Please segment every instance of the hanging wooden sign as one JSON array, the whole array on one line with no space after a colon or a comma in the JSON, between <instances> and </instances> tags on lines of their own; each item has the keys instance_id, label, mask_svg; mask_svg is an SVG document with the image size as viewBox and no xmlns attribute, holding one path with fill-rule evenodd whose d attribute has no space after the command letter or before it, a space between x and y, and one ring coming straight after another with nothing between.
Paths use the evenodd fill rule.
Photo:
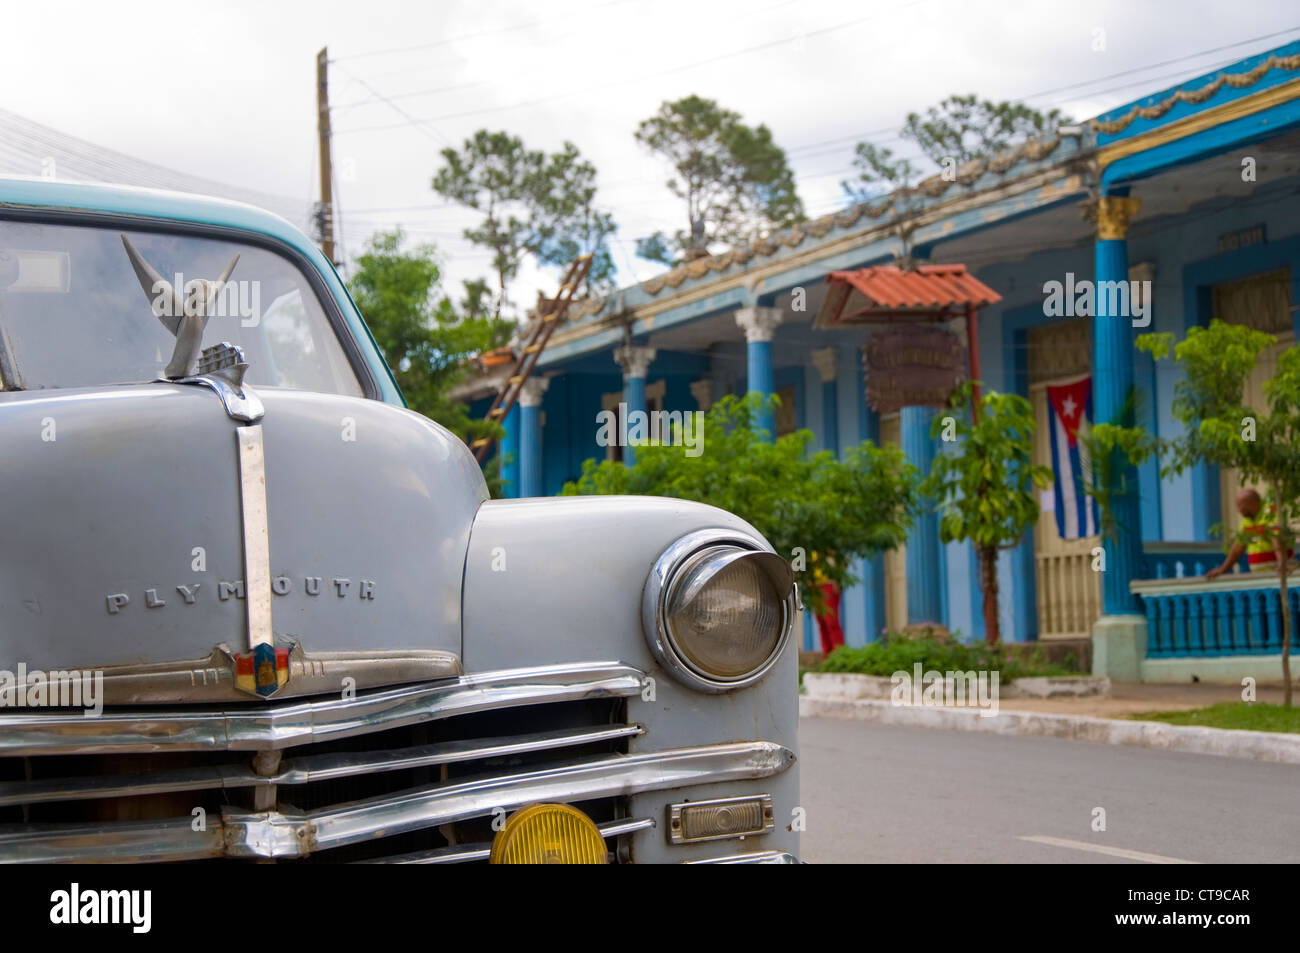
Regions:
<instances>
[{"instance_id":1,"label":"hanging wooden sign","mask_svg":"<svg viewBox=\"0 0 1300 953\"><path fill-rule=\"evenodd\" d=\"M966 378L966 354L958 335L942 327L915 325L896 325L872 333L862 347L866 382L866 400L872 409L881 414L893 413L907 406L946 407L950 393Z\"/></svg>"}]
</instances>

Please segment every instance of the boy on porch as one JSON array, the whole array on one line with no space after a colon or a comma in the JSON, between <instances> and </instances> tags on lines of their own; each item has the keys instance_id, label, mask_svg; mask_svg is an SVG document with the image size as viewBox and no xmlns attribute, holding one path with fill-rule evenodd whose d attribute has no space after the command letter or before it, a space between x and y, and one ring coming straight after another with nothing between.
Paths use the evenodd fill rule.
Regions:
<instances>
[{"instance_id":1,"label":"boy on porch","mask_svg":"<svg viewBox=\"0 0 1300 953\"><path fill-rule=\"evenodd\" d=\"M1265 509L1260 496L1254 489L1244 488L1237 492L1235 499L1236 508L1242 517L1242 530L1248 537L1248 543L1234 542L1223 564L1212 569L1206 573L1206 579L1212 579L1227 572L1237 563L1244 551L1251 572L1277 569L1275 510L1272 506ZM1287 560L1291 560L1293 553L1288 549Z\"/></svg>"}]
</instances>

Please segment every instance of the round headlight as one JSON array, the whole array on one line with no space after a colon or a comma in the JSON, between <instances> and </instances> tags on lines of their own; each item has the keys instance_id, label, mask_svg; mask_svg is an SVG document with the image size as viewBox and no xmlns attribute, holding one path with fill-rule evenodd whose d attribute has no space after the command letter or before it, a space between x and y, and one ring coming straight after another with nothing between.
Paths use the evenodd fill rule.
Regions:
<instances>
[{"instance_id":1,"label":"round headlight","mask_svg":"<svg viewBox=\"0 0 1300 953\"><path fill-rule=\"evenodd\" d=\"M689 685L707 691L722 691L753 683L771 668L785 646L793 621L793 575L787 563L775 554L758 549L755 541L708 532L686 536L661 556L648 581L643 612L647 635L658 660Z\"/></svg>"}]
</instances>

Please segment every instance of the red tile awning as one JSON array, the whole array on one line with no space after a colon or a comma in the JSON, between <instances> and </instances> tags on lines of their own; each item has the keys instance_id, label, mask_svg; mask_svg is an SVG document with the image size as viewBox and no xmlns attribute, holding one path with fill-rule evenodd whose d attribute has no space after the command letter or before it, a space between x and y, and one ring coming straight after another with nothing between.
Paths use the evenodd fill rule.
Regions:
<instances>
[{"instance_id":1,"label":"red tile awning","mask_svg":"<svg viewBox=\"0 0 1300 953\"><path fill-rule=\"evenodd\" d=\"M885 265L850 271L832 272L827 278L829 289L816 322L819 327L825 327L912 320L945 320L965 313L968 306L981 307L1001 301L1001 296L970 274L963 264L922 265L907 272L894 265Z\"/></svg>"}]
</instances>

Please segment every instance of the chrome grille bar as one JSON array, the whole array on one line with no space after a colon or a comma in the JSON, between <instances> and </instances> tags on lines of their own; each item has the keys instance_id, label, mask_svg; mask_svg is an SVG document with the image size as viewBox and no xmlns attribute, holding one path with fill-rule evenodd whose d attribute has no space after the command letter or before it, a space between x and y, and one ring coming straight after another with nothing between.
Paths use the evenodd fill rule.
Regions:
<instances>
[{"instance_id":1,"label":"chrome grille bar","mask_svg":"<svg viewBox=\"0 0 1300 953\"><path fill-rule=\"evenodd\" d=\"M141 863L206 859L222 856L224 831L219 818L211 818L204 831L194 831L192 818L175 818L166 820L111 822L88 824L19 825L0 828L0 863Z\"/></svg>"},{"instance_id":2,"label":"chrome grille bar","mask_svg":"<svg viewBox=\"0 0 1300 953\"><path fill-rule=\"evenodd\" d=\"M628 697L641 693L644 673L617 663L590 663L577 666L560 665L465 676L442 683L390 689L346 699L332 698L265 708L256 707L216 710L167 709L105 712L98 717L66 713L14 713L0 715L0 754L18 756L202 750L269 750L349 737L481 711L600 697Z\"/></svg>"},{"instance_id":3,"label":"chrome grille bar","mask_svg":"<svg viewBox=\"0 0 1300 953\"><path fill-rule=\"evenodd\" d=\"M376 772L401 770L589 744L639 735L645 731L640 725L618 725L602 728L568 729L514 736L465 740L390 750L312 755L285 760L277 772L260 776L249 763L130 773L7 782L0 782L0 806L166 793L191 790L248 788L304 784Z\"/></svg>"},{"instance_id":4,"label":"chrome grille bar","mask_svg":"<svg viewBox=\"0 0 1300 953\"><path fill-rule=\"evenodd\" d=\"M498 808L509 810L536 801L556 800L569 802L698 784L768 777L785 770L795 760L792 752L775 742L744 742L601 758L503 777L495 776L360 801L297 816L291 823L311 833L295 843L310 844L308 852L329 849L483 815ZM235 831L260 823L257 818L230 813L222 818L227 827L227 851L236 856L281 856L261 853L255 838L248 837L242 845Z\"/></svg>"},{"instance_id":5,"label":"chrome grille bar","mask_svg":"<svg viewBox=\"0 0 1300 953\"><path fill-rule=\"evenodd\" d=\"M793 752L777 743L756 741L677 749L631 755L605 756L576 763L413 790L306 813L258 812L224 812L219 821L210 817L206 832L193 832L190 818L102 825L75 824L23 825L0 829L0 862L89 862L109 860L177 860L216 856L287 858L427 828L491 813L496 808L510 810L538 800L578 801L726 781L766 778L784 771L796 760Z\"/></svg>"}]
</instances>

